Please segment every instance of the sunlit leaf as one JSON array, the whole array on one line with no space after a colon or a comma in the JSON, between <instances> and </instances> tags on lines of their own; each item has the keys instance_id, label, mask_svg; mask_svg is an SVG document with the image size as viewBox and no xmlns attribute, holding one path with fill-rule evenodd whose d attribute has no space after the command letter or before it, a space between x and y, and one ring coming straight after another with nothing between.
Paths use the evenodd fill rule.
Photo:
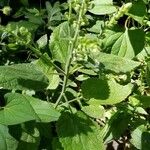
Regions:
<instances>
[{"instance_id":1,"label":"sunlit leaf","mask_svg":"<svg viewBox=\"0 0 150 150\"><path fill-rule=\"evenodd\" d=\"M114 104L119 103L127 98L130 93L131 93L133 85L132 84L122 85L118 84L114 79L106 80L107 79L102 80L102 79L91 78L86 80L85 80L82 85L82 91L83 97L90 101L87 102L91 104L97 104L102 105L100 104L110 105Z\"/></svg>"},{"instance_id":2,"label":"sunlit leaf","mask_svg":"<svg viewBox=\"0 0 150 150\"><path fill-rule=\"evenodd\" d=\"M113 5L113 1L111 0L94 0L94 7L90 10L89 11L94 14L99 15L111 14L112 13L116 11L117 10L115 6Z\"/></svg>"},{"instance_id":3,"label":"sunlit leaf","mask_svg":"<svg viewBox=\"0 0 150 150\"><path fill-rule=\"evenodd\" d=\"M70 53L69 44L72 39L74 34L74 30L73 27L69 27L71 26L67 23L69 22L65 22L61 24L57 27L55 29L51 35L50 39L50 43L49 46L52 53L53 58L58 61L62 63L66 63L68 57Z\"/></svg>"},{"instance_id":4,"label":"sunlit leaf","mask_svg":"<svg viewBox=\"0 0 150 150\"><path fill-rule=\"evenodd\" d=\"M46 88L48 85L48 81L46 77L35 65L31 64L27 64L23 63L25 64L16 64L8 66L0 66L0 87L4 89L9 89L24 90L31 89L36 90L40 90Z\"/></svg>"},{"instance_id":5,"label":"sunlit leaf","mask_svg":"<svg viewBox=\"0 0 150 150\"><path fill-rule=\"evenodd\" d=\"M30 96L20 94L16 93L7 93L5 96L6 102L6 106L1 109L0 112L0 119L1 117L0 123L6 125L12 125L21 123L32 120L36 120L39 122L49 122L58 120L59 116L60 116L59 112L56 111L51 104L45 101L39 100L41 99L34 98Z\"/></svg>"}]
</instances>

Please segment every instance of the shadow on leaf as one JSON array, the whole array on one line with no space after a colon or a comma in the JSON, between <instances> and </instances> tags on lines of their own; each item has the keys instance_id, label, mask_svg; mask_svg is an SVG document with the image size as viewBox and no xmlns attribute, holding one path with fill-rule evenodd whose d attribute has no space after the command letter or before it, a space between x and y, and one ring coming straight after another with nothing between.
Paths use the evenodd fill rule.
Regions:
<instances>
[{"instance_id":1,"label":"shadow on leaf","mask_svg":"<svg viewBox=\"0 0 150 150\"><path fill-rule=\"evenodd\" d=\"M91 78L83 82L82 87L82 91L83 95L86 99L90 99L92 98L96 99L105 100L109 97L110 91L110 90L107 80L98 79L94 78Z\"/></svg>"},{"instance_id":2,"label":"shadow on leaf","mask_svg":"<svg viewBox=\"0 0 150 150\"><path fill-rule=\"evenodd\" d=\"M38 81L37 80L25 79L20 78L18 79L17 80L18 84L25 88L30 89L36 90L40 90L45 88L49 85L44 82Z\"/></svg>"},{"instance_id":3,"label":"shadow on leaf","mask_svg":"<svg viewBox=\"0 0 150 150\"><path fill-rule=\"evenodd\" d=\"M141 145L142 143L141 147L141 150L150 150L150 133L147 132L143 132L142 135L141 140Z\"/></svg>"},{"instance_id":4,"label":"shadow on leaf","mask_svg":"<svg viewBox=\"0 0 150 150\"><path fill-rule=\"evenodd\" d=\"M59 119L58 123L57 124L57 131L59 135L59 137L73 137L77 135L83 134L87 135L89 131L90 132L93 132L93 128L92 128L94 125L92 121L85 115L82 113L72 114L68 112L64 112Z\"/></svg>"}]
</instances>

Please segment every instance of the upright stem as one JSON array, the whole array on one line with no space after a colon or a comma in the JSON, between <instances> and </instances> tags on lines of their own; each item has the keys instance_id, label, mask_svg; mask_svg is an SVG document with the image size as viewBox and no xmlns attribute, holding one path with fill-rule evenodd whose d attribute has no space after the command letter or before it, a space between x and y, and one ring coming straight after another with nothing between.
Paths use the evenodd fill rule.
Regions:
<instances>
[{"instance_id":1,"label":"upright stem","mask_svg":"<svg viewBox=\"0 0 150 150\"><path fill-rule=\"evenodd\" d=\"M64 78L62 88L62 90L55 104L55 107L56 109L59 104L62 98L64 93L65 93L67 85L69 74L70 67L72 59L73 51L76 44L78 35L79 33L81 22L83 12L85 1L86 0L83 0L79 14L78 20L75 33L73 39L73 41L70 41L69 46L69 51L70 51L68 59L66 63L65 70L66 77L65 75Z\"/></svg>"},{"instance_id":2,"label":"upright stem","mask_svg":"<svg viewBox=\"0 0 150 150\"><path fill-rule=\"evenodd\" d=\"M71 19L72 7L71 1L69 1L69 12L68 21L69 23Z\"/></svg>"}]
</instances>

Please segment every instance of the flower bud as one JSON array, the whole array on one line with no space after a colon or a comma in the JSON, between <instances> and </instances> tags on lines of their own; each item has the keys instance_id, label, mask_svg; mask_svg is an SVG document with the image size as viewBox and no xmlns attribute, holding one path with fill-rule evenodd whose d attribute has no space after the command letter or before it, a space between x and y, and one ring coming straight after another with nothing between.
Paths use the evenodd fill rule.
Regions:
<instances>
[{"instance_id":1,"label":"flower bud","mask_svg":"<svg viewBox=\"0 0 150 150\"><path fill-rule=\"evenodd\" d=\"M26 35L28 33L28 29L25 28L25 27L21 27L20 26L19 31L21 35Z\"/></svg>"},{"instance_id":2,"label":"flower bud","mask_svg":"<svg viewBox=\"0 0 150 150\"><path fill-rule=\"evenodd\" d=\"M2 10L3 14L7 15L11 15L10 14L12 10L10 6L5 6Z\"/></svg>"},{"instance_id":3,"label":"flower bud","mask_svg":"<svg viewBox=\"0 0 150 150\"><path fill-rule=\"evenodd\" d=\"M124 12L127 13L130 9L132 7L132 3L126 3L123 7Z\"/></svg>"}]
</instances>

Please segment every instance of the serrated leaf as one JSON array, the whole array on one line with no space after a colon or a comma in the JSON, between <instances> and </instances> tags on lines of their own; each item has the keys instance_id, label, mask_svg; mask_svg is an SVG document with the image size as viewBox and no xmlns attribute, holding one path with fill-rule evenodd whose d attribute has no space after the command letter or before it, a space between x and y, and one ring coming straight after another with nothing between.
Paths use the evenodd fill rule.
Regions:
<instances>
[{"instance_id":1,"label":"serrated leaf","mask_svg":"<svg viewBox=\"0 0 150 150\"><path fill-rule=\"evenodd\" d=\"M66 63L69 53L70 55L69 43L72 39L74 34L74 30L73 28L69 26L68 22L63 22L65 23L62 23L54 29L53 33L52 33L50 38L50 42L49 46L52 53L53 58L58 61L62 63Z\"/></svg>"},{"instance_id":2,"label":"serrated leaf","mask_svg":"<svg viewBox=\"0 0 150 150\"><path fill-rule=\"evenodd\" d=\"M115 42L112 47L111 53L119 56L124 57L131 59L134 57L143 50L144 46L145 36L144 31L139 29L126 29L124 33L122 33L122 34Z\"/></svg>"},{"instance_id":3,"label":"serrated leaf","mask_svg":"<svg viewBox=\"0 0 150 150\"><path fill-rule=\"evenodd\" d=\"M133 85L132 84L122 85L119 84L113 79L106 80L105 78L104 80L102 79L91 78L83 82L82 87L82 91L83 97L87 99L89 104L106 105L111 105L119 103L127 98L127 96L131 93Z\"/></svg>"},{"instance_id":4,"label":"serrated leaf","mask_svg":"<svg viewBox=\"0 0 150 150\"><path fill-rule=\"evenodd\" d=\"M3 150L16 150L18 145L18 143L15 139L15 138L12 137L9 133L8 127L0 124L0 149Z\"/></svg>"},{"instance_id":5,"label":"serrated leaf","mask_svg":"<svg viewBox=\"0 0 150 150\"><path fill-rule=\"evenodd\" d=\"M132 118L131 114L128 113L127 110L123 110L123 108L120 112L119 109L108 121L108 128L105 133L105 138L104 138L106 143L113 139L119 139L124 133L128 128L128 126L131 121L131 116Z\"/></svg>"},{"instance_id":6,"label":"serrated leaf","mask_svg":"<svg viewBox=\"0 0 150 150\"><path fill-rule=\"evenodd\" d=\"M1 117L0 123L6 125L12 125L21 123L32 120L36 120L40 122L49 122L58 120L60 113L55 110L51 104L45 101L42 101L36 98L34 98L30 96L24 95L17 93L7 93L5 96L6 102L6 106L1 109L0 112L0 119Z\"/></svg>"},{"instance_id":7,"label":"serrated leaf","mask_svg":"<svg viewBox=\"0 0 150 150\"><path fill-rule=\"evenodd\" d=\"M39 37L41 38L37 40L37 43L39 48L43 48L47 45L48 41L47 34L43 35L42 37Z\"/></svg>"},{"instance_id":8,"label":"serrated leaf","mask_svg":"<svg viewBox=\"0 0 150 150\"><path fill-rule=\"evenodd\" d=\"M59 2L55 2L53 6L52 6L50 2L46 1L46 8L48 15L48 28L53 30L54 26L56 26L59 22L60 24L60 22L62 18L60 6L60 3Z\"/></svg>"},{"instance_id":9,"label":"serrated leaf","mask_svg":"<svg viewBox=\"0 0 150 150\"><path fill-rule=\"evenodd\" d=\"M38 90L42 90L48 86L48 81L46 77L44 75L35 65L31 64L13 64L15 65L5 66L0 66L0 87L4 89L8 89L25 90L29 89Z\"/></svg>"},{"instance_id":10,"label":"serrated leaf","mask_svg":"<svg viewBox=\"0 0 150 150\"><path fill-rule=\"evenodd\" d=\"M101 149L99 150L104 150L104 146L102 142L102 138L100 138L99 131L99 127L92 122L87 116L80 112L76 114L71 114L67 112L65 113L63 113L58 121L57 126L57 131L59 138L60 142L61 142L64 149L67 150L96 150Z\"/></svg>"},{"instance_id":11,"label":"serrated leaf","mask_svg":"<svg viewBox=\"0 0 150 150\"><path fill-rule=\"evenodd\" d=\"M94 2L94 7L88 11L96 15L102 15L109 14L113 13L117 10L115 6L113 6L113 1L111 0L100 0L102 1L98 0L94 0L93 4Z\"/></svg>"},{"instance_id":12,"label":"serrated leaf","mask_svg":"<svg viewBox=\"0 0 150 150\"><path fill-rule=\"evenodd\" d=\"M37 63L36 61L36 64L41 70L49 80L49 84L47 88L48 89L53 89L53 90L57 88L59 84L60 80L58 73L53 66L46 62L46 60L41 59L38 59ZM46 55L44 55L48 58L46 59L51 59Z\"/></svg>"},{"instance_id":13,"label":"serrated leaf","mask_svg":"<svg viewBox=\"0 0 150 150\"><path fill-rule=\"evenodd\" d=\"M116 73L125 73L130 72L140 65L140 62L137 62L132 60L117 56L112 54L108 54L100 52L99 56L95 59L99 62L103 64L102 65L104 65L104 68L107 70L112 71ZM101 66L101 64L99 65Z\"/></svg>"},{"instance_id":14,"label":"serrated leaf","mask_svg":"<svg viewBox=\"0 0 150 150\"><path fill-rule=\"evenodd\" d=\"M89 116L93 118L98 118L98 119L102 117L103 117L105 110L103 106L99 105L88 105L90 106L86 106L82 107L82 111L88 115Z\"/></svg>"}]
</instances>

